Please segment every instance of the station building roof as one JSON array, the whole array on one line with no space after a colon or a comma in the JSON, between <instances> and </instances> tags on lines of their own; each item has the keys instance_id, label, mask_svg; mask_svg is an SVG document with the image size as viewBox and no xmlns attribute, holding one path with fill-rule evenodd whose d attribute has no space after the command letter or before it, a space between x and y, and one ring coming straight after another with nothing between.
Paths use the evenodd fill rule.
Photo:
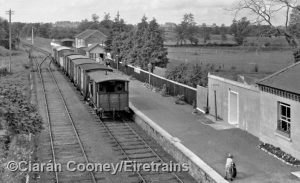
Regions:
<instances>
[{"instance_id":1,"label":"station building roof","mask_svg":"<svg viewBox=\"0 0 300 183\"><path fill-rule=\"evenodd\" d=\"M266 86L278 89L285 91L292 92L290 93L300 94L300 80L299 82L300 74L300 62L297 62L275 73L268 76L257 82L258 85Z\"/></svg>"},{"instance_id":2,"label":"station building roof","mask_svg":"<svg viewBox=\"0 0 300 183\"><path fill-rule=\"evenodd\" d=\"M82 32L75 36L77 38L81 39L85 39L96 33L102 34L104 37L107 37L105 34L97 30L87 29L86 30Z\"/></svg>"},{"instance_id":3,"label":"station building roof","mask_svg":"<svg viewBox=\"0 0 300 183\"><path fill-rule=\"evenodd\" d=\"M89 78L97 83L99 83L107 81L122 81L129 82L129 80L125 78L123 78L125 77L112 72L100 71L96 71L92 72L86 73L91 77Z\"/></svg>"}]
</instances>

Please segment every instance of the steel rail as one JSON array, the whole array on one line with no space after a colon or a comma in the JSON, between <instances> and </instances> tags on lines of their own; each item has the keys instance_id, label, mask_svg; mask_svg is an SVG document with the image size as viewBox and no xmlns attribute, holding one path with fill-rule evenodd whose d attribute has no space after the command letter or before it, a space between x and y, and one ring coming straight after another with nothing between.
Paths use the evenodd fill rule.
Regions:
<instances>
[{"instance_id":1,"label":"steel rail","mask_svg":"<svg viewBox=\"0 0 300 183\"><path fill-rule=\"evenodd\" d=\"M115 142L116 142L122 151L123 153L126 157L126 159L130 161L131 159L122 146L115 136L114 136L109 128L110 127L106 127L108 126L99 118L99 120L102 126L104 127L111 137L112 138L113 138ZM140 178L141 178L144 183L148 183L147 182L143 176L137 171L136 172Z\"/></svg>"},{"instance_id":2,"label":"steel rail","mask_svg":"<svg viewBox=\"0 0 300 183\"><path fill-rule=\"evenodd\" d=\"M48 104L48 99L47 101L45 86L43 76L42 78L41 67L42 63L46 60L48 56L46 56L41 63L38 63L37 59L36 61L38 65L38 68L39 74L42 84L43 92L46 105L44 106L46 106L46 110L48 126L49 133L50 137L50 141L52 154L53 163L56 164L56 159L54 147L53 137L52 130L52 126L50 120L50 116ZM55 173L55 178L57 183L59 182L58 176L58 172L56 170Z\"/></svg>"},{"instance_id":3,"label":"steel rail","mask_svg":"<svg viewBox=\"0 0 300 183\"><path fill-rule=\"evenodd\" d=\"M135 130L123 119L121 118L122 120L133 133L137 136L139 140L141 140L152 153L163 163L166 163L150 146ZM172 174L178 181L178 182L183 183L183 182L173 171Z\"/></svg>"},{"instance_id":4,"label":"steel rail","mask_svg":"<svg viewBox=\"0 0 300 183\"><path fill-rule=\"evenodd\" d=\"M78 131L75 126L74 121L71 115L68 106L67 108L67 104L63 95L60 88L59 87L58 83L52 71L51 72L51 68L50 66L51 62L50 62L47 69L48 69L48 70L51 74L52 78L56 85L56 87L58 90L61 98L64 104L65 109L68 115L68 117L71 123L75 134L78 141L83 154L86 162L88 165L89 161L87 157L86 153L83 147L82 142L79 136ZM97 182L95 177L93 173L91 172L89 172L92 177L94 183L96 183Z\"/></svg>"},{"instance_id":5,"label":"steel rail","mask_svg":"<svg viewBox=\"0 0 300 183\"><path fill-rule=\"evenodd\" d=\"M43 88L44 97L46 102L47 118L48 123L49 125L51 146L53 159L53 162L56 163L55 153L54 149L53 136L52 132L51 123L47 97L46 98L46 93L44 80L42 74L41 67L44 62L47 58L51 56L51 55L49 52L29 44L25 43L23 44L37 50L47 55L43 60L38 66L39 74L42 82ZM82 144L81 140L79 136L72 117L68 108L66 102L60 89L57 81L51 69L50 65L52 61L52 58L50 58L50 62L47 68L51 75L51 77L54 82L62 100L66 111L68 115L70 121L72 125L72 127L74 131L84 157L86 163L89 163L88 159ZM92 172L89 172L91 176L94 183L97 183L95 176ZM57 183L59 182L58 176L58 172L55 172L56 182Z\"/></svg>"}]
</instances>

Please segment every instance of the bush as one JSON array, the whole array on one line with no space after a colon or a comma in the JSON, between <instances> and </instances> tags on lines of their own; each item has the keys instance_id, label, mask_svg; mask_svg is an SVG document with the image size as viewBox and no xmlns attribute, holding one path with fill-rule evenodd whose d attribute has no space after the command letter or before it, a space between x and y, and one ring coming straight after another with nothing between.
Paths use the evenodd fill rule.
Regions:
<instances>
[{"instance_id":1,"label":"bush","mask_svg":"<svg viewBox=\"0 0 300 183\"><path fill-rule=\"evenodd\" d=\"M271 45L271 43L269 42L267 42L263 44L265 45L263 46L267 47Z\"/></svg>"},{"instance_id":2,"label":"bush","mask_svg":"<svg viewBox=\"0 0 300 183\"><path fill-rule=\"evenodd\" d=\"M177 95L176 98L175 104L184 105L185 104L184 99L184 95Z\"/></svg>"},{"instance_id":3,"label":"bush","mask_svg":"<svg viewBox=\"0 0 300 183\"><path fill-rule=\"evenodd\" d=\"M15 85L10 85L10 88L4 88L0 87L0 95L3 99L0 104L0 118L2 128L8 131L10 135L20 134L24 134L28 135L30 133L35 134L39 133L42 129L42 120L36 109L27 99L22 93L21 91L17 89Z\"/></svg>"},{"instance_id":4,"label":"bush","mask_svg":"<svg viewBox=\"0 0 300 183\"><path fill-rule=\"evenodd\" d=\"M199 64L193 64L183 63L179 65L172 68L168 68L166 71L165 77L168 79L187 85L188 85L195 88L198 85L203 86L207 86L208 78L207 79L208 72L214 72L216 71L215 66L214 64L205 64L207 65Z\"/></svg>"}]
</instances>

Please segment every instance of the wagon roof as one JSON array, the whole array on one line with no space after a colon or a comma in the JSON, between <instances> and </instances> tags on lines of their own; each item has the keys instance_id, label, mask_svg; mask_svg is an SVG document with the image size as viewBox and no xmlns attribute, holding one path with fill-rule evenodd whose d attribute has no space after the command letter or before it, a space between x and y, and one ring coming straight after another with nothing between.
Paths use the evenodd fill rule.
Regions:
<instances>
[{"instance_id":1,"label":"wagon roof","mask_svg":"<svg viewBox=\"0 0 300 183\"><path fill-rule=\"evenodd\" d=\"M95 60L93 60L89 58L79 58L71 61L74 63L72 64L77 65L84 64L95 63Z\"/></svg>"},{"instance_id":2,"label":"wagon roof","mask_svg":"<svg viewBox=\"0 0 300 183\"><path fill-rule=\"evenodd\" d=\"M87 56L81 55L71 55L66 57L68 57L68 58L72 60L74 59L85 58L89 58Z\"/></svg>"},{"instance_id":3,"label":"wagon roof","mask_svg":"<svg viewBox=\"0 0 300 183\"><path fill-rule=\"evenodd\" d=\"M117 74L112 72L98 71L94 71L96 72L92 72L86 73L90 76L91 80L93 80L97 83L103 82L106 81L110 81L115 80L129 82L129 80L123 76Z\"/></svg>"},{"instance_id":4,"label":"wagon roof","mask_svg":"<svg viewBox=\"0 0 300 183\"><path fill-rule=\"evenodd\" d=\"M271 87L285 91L291 92L296 94L300 94L300 82L295 81L299 78L300 78L300 62L297 62L269 76L268 76L261 80L256 83L259 85L267 86Z\"/></svg>"},{"instance_id":5,"label":"wagon roof","mask_svg":"<svg viewBox=\"0 0 300 183\"><path fill-rule=\"evenodd\" d=\"M56 51L67 50L71 50L69 47L61 46L54 49L58 50Z\"/></svg>"},{"instance_id":6,"label":"wagon roof","mask_svg":"<svg viewBox=\"0 0 300 183\"><path fill-rule=\"evenodd\" d=\"M94 63L90 64L81 64L79 67L84 70L86 71L99 70L107 70L112 72L114 70L110 68L105 66L104 64Z\"/></svg>"},{"instance_id":7,"label":"wagon roof","mask_svg":"<svg viewBox=\"0 0 300 183\"><path fill-rule=\"evenodd\" d=\"M65 56L78 55L82 55L80 53L76 52L66 52L62 54Z\"/></svg>"}]
</instances>

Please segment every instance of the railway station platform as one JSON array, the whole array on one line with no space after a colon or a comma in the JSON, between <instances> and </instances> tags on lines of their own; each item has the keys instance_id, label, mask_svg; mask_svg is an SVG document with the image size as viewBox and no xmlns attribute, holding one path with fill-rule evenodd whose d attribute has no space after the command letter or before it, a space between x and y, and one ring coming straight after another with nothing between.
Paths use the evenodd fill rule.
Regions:
<instances>
[{"instance_id":1,"label":"railway station platform","mask_svg":"<svg viewBox=\"0 0 300 183\"><path fill-rule=\"evenodd\" d=\"M225 175L224 170L227 154L231 153L234 157L237 167L237 177L233 182L259 182L261 183L266 182L279 183L298 182L300 181L292 172L300 171L300 167L294 167L287 165L274 157L264 152L258 148L259 142L258 138L248 133L226 123L222 121L214 121L213 118L200 113L193 114L192 106L188 105L176 105L174 97L162 97L159 93L152 91L144 86L144 84L136 80L130 80L130 101L131 105L146 116L176 139L178 138L182 145L191 151L223 177Z\"/></svg>"}]
</instances>

